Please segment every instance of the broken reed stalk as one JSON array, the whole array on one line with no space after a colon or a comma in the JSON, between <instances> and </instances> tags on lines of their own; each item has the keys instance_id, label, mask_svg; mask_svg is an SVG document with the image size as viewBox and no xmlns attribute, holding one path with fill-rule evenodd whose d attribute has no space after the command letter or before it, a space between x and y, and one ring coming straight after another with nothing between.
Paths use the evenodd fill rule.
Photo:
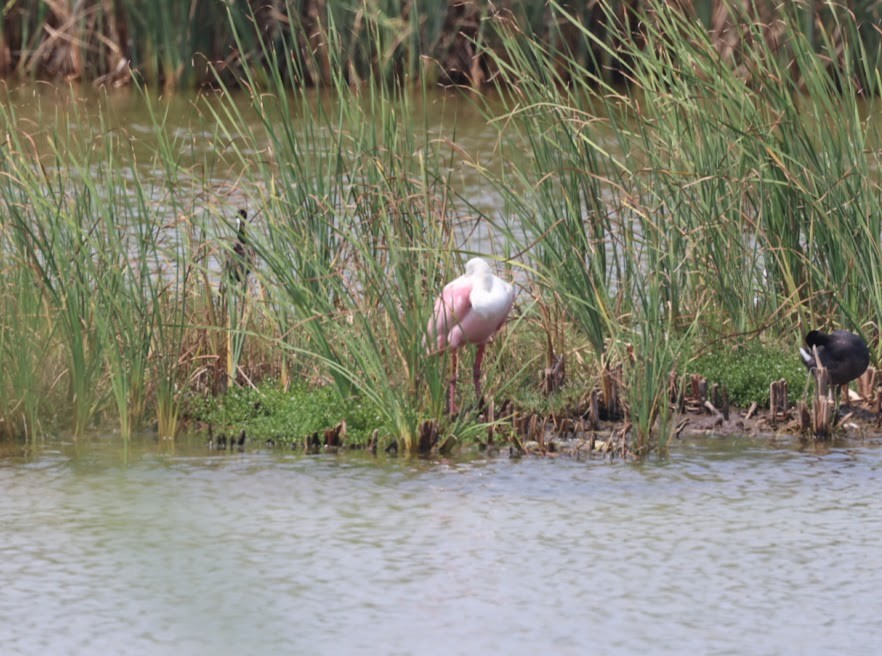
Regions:
<instances>
[{"instance_id":1,"label":"broken reed stalk","mask_svg":"<svg viewBox=\"0 0 882 656\"><path fill-rule=\"evenodd\" d=\"M684 410L685 394L680 394L679 379L677 372L672 370L669 375L668 382L668 394L670 403L675 405L680 413Z\"/></svg>"},{"instance_id":2,"label":"broken reed stalk","mask_svg":"<svg viewBox=\"0 0 882 656\"><path fill-rule=\"evenodd\" d=\"M797 405L798 421L799 429L801 433L806 433L810 430L812 419L808 407L804 401L799 401Z\"/></svg>"},{"instance_id":3,"label":"broken reed stalk","mask_svg":"<svg viewBox=\"0 0 882 656\"><path fill-rule=\"evenodd\" d=\"M346 437L347 427L346 420L342 421L333 428L324 431L325 445L326 448L338 448L343 446Z\"/></svg>"},{"instance_id":4,"label":"broken reed stalk","mask_svg":"<svg viewBox=\"0 0 882 656\"><path fill-rule=\"evenodd\" d=\"M494 441L494 436L496 425L495 403L493 398L491 398L487 406L485 416L485 420L488 425L487 430L487 446L491 446Z\"/></svg>"},{"instance_id":5,"label":"broken reed stalk","mask_svg":"<svg viewBox=\"0 0 882 656\"><path fill-rule=\"evenodd\" d=\"M431 452L439 440L439 428L437 419L424 420L419 427L418 453L427 454Z\"/></svg>"},{"instance_id":6,"label":"broken reed stalk","mask_svg":"<svg viewBox=\"0 0 882 656\"><path fill-rule=\"evenodd\" d=\"M622 412L620 402L620 389L622 377L622 366L618 365L612 370L608 364L603 368L601 378L602 394L604 410L608 419L612 419L620 417Z\"/></svg>"},{"instance_id":7,"label":"broken reed stalk","mask_svg":"<svg viewBox=\"0 0 882 656\"><path fill-rule=\"evenodd\" d=\"M702 391L701 381L703 380L701 376L697 374L693 374L691 377L691 383L692 397L700 402L704 402L704 395ZM706 387L706 381L705 383L705 389Z\"/></svg>"},{"instance_id":8,"label":"broken reed stalk","mask_svg":"<svg viewBox=\"0 0 882 656\"><path fill-rule=\"evenodd\" d=\"M816 438L821 438L829 436L832 428L833 410L834 405L828 394L830 383L830 378L829 373L826 368L819 366L814 371L816 384L812 410L812 430ZM816 362L821 361L816 358Z\"/></svg>"},{"instance_id":9,"label":"broken reed stalk","mask_svg":"<svg viewBox=\"0 0 882 656\"><path fill-rule=\"evenodd\" d=\"M770 420L773 427L777 425L779 414L782 419L786 419L788 404L788 396L786 379L781 379L770 384Z\"/></svg>"},{"instance_id":10,"label":"broken reed stalk","mask_svg":"<svg viewBox=\"0 0 882 656\"><path fill-rule=\"evenodd\" d=\"M591 428L594 432L599 429L599 414L598 391L597 389L592 389L590 394L588 412Z\"/></svg>"}]
</instances>

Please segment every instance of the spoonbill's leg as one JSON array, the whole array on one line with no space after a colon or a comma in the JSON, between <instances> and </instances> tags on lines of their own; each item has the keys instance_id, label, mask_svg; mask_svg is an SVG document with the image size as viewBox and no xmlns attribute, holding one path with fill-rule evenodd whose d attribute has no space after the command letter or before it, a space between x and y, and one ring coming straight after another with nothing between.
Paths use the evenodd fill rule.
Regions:
<instances>
[{"instance_id":1,"label":"spoonbill's leg","mask_svg":"<svg viewBox=\"0 0 882 656\"><path fill-rule=\"evenodd\" d=\"M457 377L458 354L456 350L453 350L451 354L451 376L449 382L448 413L451 415L456 412L455 401L455 392Z\"/></svg>"},{"instance_id":2,"label":"spoonbill's leg","mask_svg":"<svg viewBox=\"0 0 882 656\"><path fill-rule=\"evenodd\" d=\"M484 400L481 387L481 367L485 352L486 344L479 344L477 347L473 371L473 379L476 392L477 401L479 410L484 407Z\"/></svg>"}]
</instances>

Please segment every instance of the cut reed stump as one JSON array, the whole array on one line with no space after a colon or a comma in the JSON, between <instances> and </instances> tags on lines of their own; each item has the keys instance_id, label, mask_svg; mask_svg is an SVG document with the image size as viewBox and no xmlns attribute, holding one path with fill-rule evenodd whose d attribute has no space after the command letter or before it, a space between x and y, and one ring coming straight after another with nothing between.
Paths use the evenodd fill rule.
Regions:
<instances>
[{"instance_id":1,"label":"cut reed stump","mask_svg":"<svg viewBox=\"0 0 882 656\"><path fill-rule=\"evenodd\" d=\"M494 441L494 435L496 426L495 407L494 399L491 398L485 410L485 420L488 425L487 432L487 446L489 447L493 445Z\"/></svg>"},{"instance_id":2,"label":"cut reed stump","mask_svg":"<svg viewBox=\"0 0 882 656\"><path fill-rule=\"evenodd\" d=\"M597 389L592 389L587 399L587 407L583 413L583 417L587 416L592 430L596 431L600 428L599 401L599 393Z\"/></svg>"},{"instance_id":3,"label":"cut reed stump","mask_svg":"<svg viewBox=\"0 0 882 656\"><path fill-rule=\"evenodd\" d=\"M439 437L438 422L433 419L423 421L419 427L419 435L418 452L422 454L428 454L438 442Z\"/></svg>"},{"instance_id":4,"label":"cut reed stump","mask_svg":"<svg viewBox=\"0 0 882 656\"><path fill-rule=\"evenodd\" d=\"M691 378L692 398L696 400L699 405L704 405L704 402L707 397L707 380L703 377L693 374Z\"/></svg>"},{"instance_id":5,"label":"cut reed stump","mask_svg":"<svg viewBox=\"0 0 882 656\"><path fill-rule=\"evenodd\" d=\"M788 418L788 393L786 379L781 379L770 384L770 422L773 427L777 427L778 418L784 420Z\"/></svg>"},{"instance_id":6,"label":"cut reed stump","mask_svg":"<svg viewBox=\"0 0 882 656\"><path fill-rule=\"evenodd\" d=\"M616 445L616 451L620 453L621 457L624 458L628 455L628 440L627 438L633 427L632 423L626 420L622 428L618 433L618 445ZM611 440L614 438L611 435Z\"/></svg>"},{"instance_id":7,"label":"cut reed stump","mask_svg":"<svg viewBox=\"0 0 882 656\"><path fill-rule=\"evenodd\" d=\"M620 399L621 395L623 369L622 365L618 365L611 370L608 365L604 367L601 376L601 382L603 405L603 409L607 419L617 419L623 415Z\"/></svg>"},{"instance_id":8,"label":"cut reed stump","mask_svg":"<svg viewBox=\"0 0 882 656\"><path fill-rule=\"evenodd\" d=\"M876 389L874 405L874 408L876 416L876 426L879 427L882 423L882 387Z\"/></svg>"},{"instance_id":9,"label":"cut reed stump","mask_svg":"<svg viewBox=\"0 0 882 656\"><path fill-rule=\"evenodd\" d=\"M677 403L680 398L679 389L679 378L676 371L670 371L668 379L668 389L669 399L671 403Z\"/></svg>"},{"instance_id":10,"label":"cut reed stump","mask_svg":"<svg viewBox=\"0 0 882 656\"><path fill-rule=\"evenodd\" d=\"M821 439L826 438L831 434L834 414L834 403L829 396L830 386L830 376L826 368L820 366L813 370L816 382L811 415L811 428L815 437Z\"/></svg>"},{"instance_id":11,"label":"cut reed stump","mask_svg":"<svg viewBox=\"0 0 882 656\"><path fill-rule=\"evenodd\" d=\"M342 446L346 436L346 421L342 421L335 427L324 431L325 445L325 449L335 449Z\"/></svg>"},{"instance_id":12,"label":"cut reed stump","mask_svg":"<svg viewBox=\"0 0 882 656\"><path fill-rule=\"evenodd\" d=\"M718 411L708 400L708 382L705 378L697 374L691 374L683 377L683 391L681 395L678 390L676 373L672 372L669 377L669 392L672 404L676 405L680 412L695 414L702 414L706 411L717 415Z\"/></svg>"}]
</instances>

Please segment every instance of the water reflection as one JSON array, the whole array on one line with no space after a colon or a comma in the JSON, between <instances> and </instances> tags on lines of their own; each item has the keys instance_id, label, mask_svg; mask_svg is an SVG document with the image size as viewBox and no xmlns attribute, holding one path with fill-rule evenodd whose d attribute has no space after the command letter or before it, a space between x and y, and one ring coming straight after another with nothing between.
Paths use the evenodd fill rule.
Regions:
<instances>
[{"instance_id":1,"label":"water reflection","mask_svg":"<svg viewBox=\"0 0 882 656\"><path fill-rule=\"evenodd\" d=\"M374 461L362 455L305 457L268 451L221 455L178 447L172 456L149 444L133 447L126 467L114 443L48 448L40 455L0 460L0 483L3 487L0 634L5 654L61 653L204 654L263 653L357 654L714 653L753 653L864 653L882 637L875 609L882 578L875 567L882 453L876 444L834 449L825 456L733 440L682 446L667 462L641 465L567 460Z\"/></svg>"}]
</instances>

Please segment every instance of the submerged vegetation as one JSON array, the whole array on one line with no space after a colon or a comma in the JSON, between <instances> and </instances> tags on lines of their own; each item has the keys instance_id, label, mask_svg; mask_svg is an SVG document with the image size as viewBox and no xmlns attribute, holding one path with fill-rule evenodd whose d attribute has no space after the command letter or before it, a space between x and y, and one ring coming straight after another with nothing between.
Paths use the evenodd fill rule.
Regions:
<instances>
[{"instance_id":1,"label":"submerged vegetation","mask_svg":"<svg viewBox=\"0 0 882 656\"><path fill-rule=\"evenodd\" d=\"M533 36L516 21L482 21L482 38L470 42L494 86L469 97L499 134L493 167L461 142L450 124L435 132L428 123L429 77L413 88L351 65L354 36L372 53L406 47L374 13L361 32L329 28L320 47L304 48L317 33L294 23L252 43L235 11L219 23L242 52L256 52L261 66L206 67L216 89L193 104L201 137L192 140L167 126L169 105L142 93L150 108L150 152L141 137L114 127L109 102L101 105L97 122L86 120L76 100L60 116L19 116L14 102L0 103L0 123L7 137L0 168L3 221L0 225L0 433L32 439L56 429L81 434L101 422L116 421L123 439L153 423L161 437L172 439L188 416L214 424L246 423L255 437L295 440L345 420L351 441L379 438L411 452L485 438L493 420L514 421L512 411L567 412L621 420L630 453L662 452L677 430L683 374L702 373L727 387L734 402L762 401L771 381L786 377L800 394L798 344L807 329L835 325L862 332L878 356L882 292L882 208L876 127L864 103L878 85L874 51L854 16L843 13L831 32L807 10L783 14L768 40L769 24L732 6L742 47L726 52L701 19L653 0L626 15L609 3L592 8L601 32L565 3L551 2L542 11L585 49L549 48L547 32ZM479 413L472 403L454 418L445 415L449 357L427 355L424 335L436 295L475 251L489 258L520 289L515 310L485 359L486 388L497 410ZM463 166L475 170L500 201L500 212L483 211L456 183ZM319 71L330 88L323 95L290 83ZM628 83L627 92L600 73L609 61ZM237 233L238 209L247 209L248 224Z\"/></svg>"}]
</instances>

